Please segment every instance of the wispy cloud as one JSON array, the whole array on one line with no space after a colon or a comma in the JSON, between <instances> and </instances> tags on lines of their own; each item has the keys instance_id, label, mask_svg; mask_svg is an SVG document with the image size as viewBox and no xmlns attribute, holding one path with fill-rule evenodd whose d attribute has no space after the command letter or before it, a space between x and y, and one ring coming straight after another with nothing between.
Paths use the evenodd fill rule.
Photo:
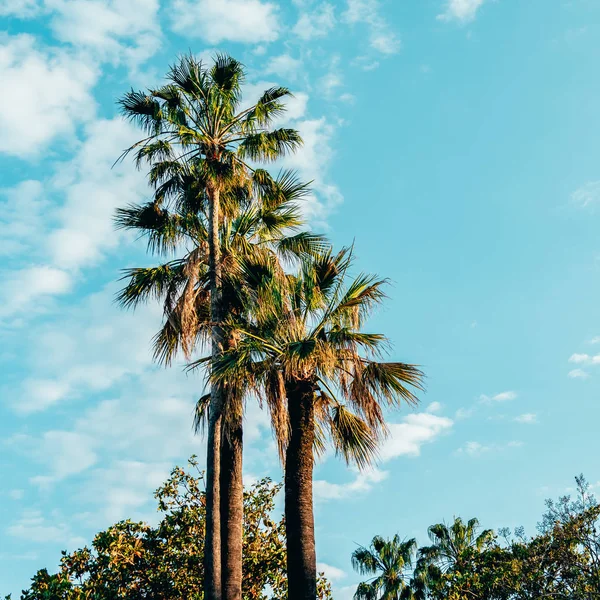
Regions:
<instances>
[{"instance_id":1,"label":"wispy cloud","mask_svg":"<svg viewBox=\"0 0 600 600\"><path fill-rule=\"evenodd\" d=\"M332 4L326 2L321 4L312 11L302 13L293 29L293 33L301 39L306 41L326 36L334 27L336 23L334 8Z\"/></svg>"},{"instance_id":2,"label":"wispy cloud","mask_svg":"<svg viewBox=\"0 0 600 600\"><path fill-rule=\"evenodd\" d=\"M162 42L162 35L158 20L159 0L46 0L45 4L51 14L51 26L56 38L86 52L95 60L119 65L124 64L134 71L145 61L156 53Z\"/></svg>"},{"instance_id":3,"label":"wispy cloud","mask_svg":"<svg viewBox=\"0 0 600 600\"><path fill-rule=\"evenodd\" d=\"M317 570L323 573L328 580L332 582L336 582L346 577L347 573L341 569L323 562L319 562L317 565Z\"/></svg>"},{"instance_id":4,"label":"wispy cloud","mask_svg":"<svg viewBox=\"0 0 600 600\"><path fill-rule=\"evenodd\" d=\"M301 73L302 65L302 60L291 57L288 53L281 55L272 57L267 64L265 71L268 74L274 74L287 79L291 81L295 81Z\"/></svg>"},{"instance_id":5,"label":"wispy cloud","mask_svg":"<svg viewBox=\"0 0 600 600\"><path fill-rule=\"evenodd\" d=\"M511 449L519 448L523 446L523 442L519 441L511 441L505 444L483 444L476 441L468 441L456 451L456 455L465 455L471 457L479 457L486 454L496 452L502 452Z\"/></svg>"},{"instance_id":6,"label":"wispy cloud","mask_svg":"<svg viewBox=\"0 0 600 600\"><path fill-rule=\"evenodd\" d=\"M462 407L457 410L455 414L455 418L458 420L463 420L469 418L474 414L476 410L476 406L472 406L470 407Z\"/></svg>"},{"instance_id":7,"label":"wispy cloud","mask_svg":"<svg viewBox=\"0 0 600 600\"><path fill-rule=\"evenodd\" d=\"M389 433L380 450L380 457L383 462L402 456L419 456L423 445L431 442L451 429L453 425L452 419L428 413L419 413L406 416L401 423L390 423L389 428Z\"/></svg>"},{"instance_id":8,"label":"wispy cloud","mask_svg":"<svg viewBox=\"0 0 600 600\"><path fill-rule=\"evenodd\" d=\"M440 412L442 408L442 404L440 402L434 401L429 404L426 409L426 412L434 414Z\"/></svg>"},{"instance_id":9,"label":"wispy cloud","mask_svg":"<svg viewBox=\"0 0 600 600\"><path fill-rule=\"evenodd\" d=\"M347 8L342 17L344 21L350 24L365 23L369 30L369 41L371 48L383 55L389 55L397 53L400 49L401 45L399 37L390 27L384 18L380 15L380 5L378 0L347 0Z\"/></svg>"},{"instance_id":10,"label":"wispy cloud","mask_svg":"<svg viewBox=\"0 0 600 600\"><path fill-rule=\"evenodd\" d=\"M379 459L384 463L402 456L416 457L420 455L422 446L433 441L437 438L451 429L454 423L451 419L425 412L409 415L403 419L401 423L389 423L389 434L379 450ZM314 485L315 498L322 500L340 499L359 494L367 493L376 484L388 478L388 472L377 468L372 468L358 473L354 479L345 483L335 483L324 480L315 480Z\"/></svg>"},{"instance_id":11,"label":"wispy cloud","mask_svg":"<svg viewBox=\"0 0 600 600\"><path fill-rule=\"evenodd\" d=\"M574 353L569 357L568 362L575 365L580 365L576 368L572 369L568 372L568 377L572 379L587 379L591 374L582 367L594 367L600 364L600 354L594 355L590 355L586 353Z\"/></svg>"},{"instance_id":12,"label":"wispy cloud","mask_svg":"<svg viewBox=\"0 0 600 600\"><path fill-rule=\"evenodd\" d=\"M446 6L444 11L437 16L438 20L468 22L474 20L478 11L484 3L485 0L446 0Z\"/></svg>"},{"instance_id":13,"label":"wispy cloud","mask_svg":"<svg viewBox=\"0 0 600 600\"><path fill-rule=\"evenodd\" d=\"M278 6L272 2L264 2L260 0L174 0L171 9L172 27L175 32L187 37L201 38L210 44L217 44L227 41L249 43L257 43L272 42L278 38L281 27L278 14Z\"/></svg>"},{"instance_id":14,"label":"wispy cloud","mask_svg":"<svg viewBox=\"0 0 600 600\"><path fill-rule=\"evenodd\" d=\"M571 204L578 208L592 210L600 203L600 181L590 181L572 193L570 198Z\"/></svg>"},{"instance_id":15,"label":"wispy cloud","mask_svg":"<svg viewBox=\"0 0 600 600\"><path fill-rule=\"evenodd\" d=\"M570 356L569 361L570 363L586 365L593 365L600 364L600 354L592 356L584 353L575 353Z\"/></svg>"},{"instance_id":16,"label":"wispy cloud","mask_svg":"<svg viewBox=\"0 0 600 600\"><path fill-rule=\"evenodd\" d=\"M526 424L533 424L537 423L537 415L534 413L524 413L514 418L514 419L517 423Z\"/></svg>"},{"instance_id":17,"label":"wispy cloud","mask_svg":"<svg viewBox=\"0 0 600 600\"><path fill-rule=\"evenodd\" d=\"M568 375L570 378L577 379L586 379L589 377L589 373L587 371L577 368L579 369L574 369L570 371L569 371Z\"/></svg>"},{"instance_id":18,"label":"wispy cloud","mask_svg":"<svg viewBox=\"0 0 600 600\"><path fill-rule=\"evenodd\" d=\"M74 135L77 125L94 117L96 104L91 94L92 88L98 80L99 72L93 63L65 48L45 48L31 36L27 34L12 36L0 33L0 77L3 89L0 99L0 151L23 158L34 158L40 155L55 138L70 138Z\"/></svg>"},{"instance_id":19,"label":"wispy cloud","mask_svg":"<svg viewBox=\"0 0 600 600\"><path fill-rule=\"evenodd\" d=\"M30 18L36 16L41 10L41 6L37 0L4 0L0 6L0 16L12 16L24 19Z\"/></svg>"},{"instance_id":20,"label":"wispy cloud","mask_svg":"<svg viewBox=\"0 0 600 600\"><path fill-rule=\"evenodd\" d=\"M38 510L27 509L22 511L18 519L7 528L8 535L30 542L38 544L53 543L62 543L66 544L71 548L84 544L85 540L73 534L70 527L65 522L59 521L56 518L48 519Z\"/></svg>"},{"instance_id":21,"label":"wispy cloud","mask_svg":"<svg viewBox=\"0 0 600 600\"><path fill-rule=\"evenodd\" d=\"M503 402L511 401L516 399L519 395L514 391L505 391L500 393L490 396L483 394L480 397L480 402L484 403Z\"/></svg>"},{"instance_id":22,"label":"wispy cloud","mask_svg":"<svg viewBox=\"0 0 600 600\"><path fill-rule=\"evenodd\" d=\"M377 469L370 469L358 473L352 481L345 483L334 483L324 480L315 480L313 488L315 499L321 501L341 499L367 492L373 487L373 485L385 480L388 476L388 472Z\"/></svg>"}]
</instances>

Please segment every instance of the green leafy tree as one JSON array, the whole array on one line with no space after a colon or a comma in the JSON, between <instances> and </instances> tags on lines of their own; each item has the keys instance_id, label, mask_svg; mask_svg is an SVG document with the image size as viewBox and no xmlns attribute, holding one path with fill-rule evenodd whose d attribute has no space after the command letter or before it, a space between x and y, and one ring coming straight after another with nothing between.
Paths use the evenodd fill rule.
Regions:
<instances>
[{"instance_id":1,"label":"green leafy tree","mask_svg":"<svg viewBox=\"0 0 600 600\"><path fill-rule=\"evenodd\" d=\"M538 527L538 534L530 538L525 535L523 528L518 528L513 535L506 528L497 536L489 530L481 531L475 519L466 523L456 518L451 526L439 524L429 528L432 545L421 548L418 552L419 559L413 574L405 571L402 579L406 584L402 592L406 598L437 600L600 600L600 506L590 492L588 483L581 476L576 478L578 491L575 499L565 496L556 501L547 501L547 510ZM356 598L384 598L379 581L385 571L386 562L382 557L385 540L375 538L380 546L357 550L352 559L358 554L358 569L376 575L374 579L359 586Z\"/></svg>"},{"instance_id":2,"label":"green leafy tree","mask_svg":"<svg viewBox=\"0 0 600 600\"><path fill-rule=\"evenodd\" d=\"M139 125L148 134L125 153L134 152L137 165L147 162L154 167L150 170L150 183L154 185L158 195L167 199L174 186L178 188L181 177L190 177L198 198L202 198L206 204L209 292L209 307L212 353L216 358L224 347L222 287L223 271L219 231L228 216L222 209L222 198L233 189L244 188L253 170L247 162L273 161L300 146L301 140L296 130L283 128L271 129L272 121L284 111L282 99L289 95L287 88L277 87L266 90L255 104L243 110L240 105L245 74L243 66L231 57L218 55L211 66L206 66L191 56L184 57L170 69L165 86L145 92L131 90L120 102L124 115ZM223 588L221 570L220 475L224 392L222 384L212 384L207 437L207 550L205 554L205 593L207 600L221 600L223 592L227 600L239 599L241 591L241 546L227 548L225 556L231 558Z\"/></svg>"},{"instance_id":3,"label":"green leafy tree","mask_svg":"<svg viewBox=\"0 0 600 600\"><path fill-rule=\"evenodd\" d=\"M410 387L420 388L422 373L415 366L397 362L381 362L376 356L386 343L384 335L364 333L361 328L370 310L382 300L384 281L363 274L350 281L346 276L351 263L351 254L345 249L336 255L330 253L304 263L301 273L288 276L284 282L267 283L259 298L268 298L255 313L255 321L241 328L234 322L229 325L239 341L215 363L214 374L222 381L238 381L253 386L268 404L273 427L285 465L285 508L290 600L314 598L316 594L316 567L312 489L314 449L322 449L328 429L335 448L348 460L365 467L374 455L379 437L386 431L382 406L398 406L403 400L414 404L417 400Z\"/></svg>"},{"instance_id":4,"label":"green leafy tree","mask_svg":"<svg viewBox=\"0 0 600 600\"><path fill-rule=\"evenodd\" d=\"M354 569L363 576L372 576L368 581L360 583L354 595L355 600L408 600L413 598L413 593L410 582L414 564L417 544L415 539L403 540L397 535L390 539L385 539L379 535L373 538L369 547L359 547L352 553L352 564Z\"/></svg>"},{"instance_id":5,"label":"green leafy tree","mask_svg":"<svg viewBox=\"0 0 600 600\"><path fill-rule=\"evenodd\" d=\"M33 577L31 587L23 592L22 600L137 600L144 598L151 600L201 600L204 572L202 560L204 551L203 539L206 526L206 498L202 488L205 481L193 458L189 469L175 468L168 480L155 492L162 518L157 526L129 521L122 521L97 534L91 545L69 554L63 553L60 571L53 575L43 568ZM287 596L286 562L284 532L284 522L273 517L275 498L281 487L264 478L244 493L243 565L244 574L242 597L246 600L284 600ZM321 575L319 581L319 599L331 599L330 585Z\"/></svg>"}]
</instances>

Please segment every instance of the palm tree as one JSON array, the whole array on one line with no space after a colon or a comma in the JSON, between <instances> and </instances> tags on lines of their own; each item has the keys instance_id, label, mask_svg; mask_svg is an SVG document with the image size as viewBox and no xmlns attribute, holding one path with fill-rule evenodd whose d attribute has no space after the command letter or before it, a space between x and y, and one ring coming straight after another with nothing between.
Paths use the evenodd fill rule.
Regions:
<instances>
[{"instance_id":1,"label":"palm tree","mask_svg":"<svg viewBox=\"0 0 600 600\"><path fill-rule=\"evenodd\" d=\"M241 93L245 74L243 66L231 57L218 55L211 67L206 67L192 56L183 57L167 74L167 85L146 92L131 90L120 102L124 115L141 126L148 135L123 153L135 152L136 164L159 161L160 167L151 169L150 178L160 195L167 199L173 187L179 185L183 165L184 176L192 176L208 207L207 233L211 347L215 359L223 351L222 304L223 263L220 251L219 230L224 222L221 203L222 195L232 188L242 188L252 170L246 161L272 161L300 146L301 140L296 131L284 128L270 129L273 119L284 111L281 99L289 95L289 89L277 87L266 90L257 103L245 109L240 109ZM207 600L221 600L220 468L221 429L224 398L222 384L212 383L207 440L206 501L205 596Z\"/></svg>"},{"instance_id":2,"label":"palm tree","mask_svg":"<svg viewBox=\"0 0 600 600\"><path fill-rule=\"evenodd\" d=\"M471 519L465 524L461 518L455 518L453 523L449 526L444 523L435 524L429 527L428 534L432 544L419 549L417 567L415 571L414 585L420 599L426 597L427 590L434 586L439 585L442 579L442 575L448 571L459 570L471 561L473 553L480 553L490 546L494 538L493 530L484 530L480 532L479 522L476 518Z\"/></svg>"},{"instance_id":3,"label":"palm tree","mask_svg":"<svg viewBox=\"0 0 600 600\"><path fill-rule=\"evenodd\" d=\"M154 267L127 269L124 276L129 281L117 298L124 307L134 307L151 297L160 299L163 303L165 318L161 329L154 339L155 359L169 365L179 350L189 357L198 344L207 338L210 331L210 312L208 287L206 214L191 212L194 207L187 187L182 186L178 212L171 212L156 202L120 209L117 214L117 226L133 230L147 237L150 249L163 253L186 247L182 257ZM296 261L320 253L325 246L322 236L296 231L301 222L298 203L307 191L307 186L299 182L291 172L283 172L274 180L258 170L254 175L255 183L252 203L238 206L238 216L233 216L233 206L228 206L233 218L220 231L221 252L225 267L222 286L222 303L227 314L240 316L244 308L244 274L249 264L257 270L267 269L281 261ZM238 393L229 385L224 394L221 484L223 590L227 598L238 594L237 586L241 584L241 532L243 513L242 462L242 420L241 401L243 390ZM203 406L209 401L209 394L198 403ZM226 335L225 344L231 343Z\"/></svg>"},{"instance_id":4,"label":"palm tree","mask_svg":"<svg viewBox=\"0 0 600 600\"><path fill-rule=\"evenodd\" d=\"M369 547L359 547L352 553L352 564L354 569L362 575L369 575L373 577L369 581L360 583L354 595L355 600L406 600L414 598L410 583L411 572L417 545L415 539L401 540L397 534L391 539L385 539L379 535L373 538Z\"/></svg>"},{"instance_id":5,"label":"palm tree","mask_svg":"<svg viewBox=\"0 0 600 600\"><path fill-rule=\"evenodd\" d=\"M255 322L241 327L233 322L228 324L238 339L236 346L222 355L213 367L213 375L221 382L245 382L263 395L269 407L273 427L285 466L285 505L289 600L316 598L316 567L312 489L314 450L322 447L327 425L337 451L360 466L365 466L373 458L377 440L386 432L382 405L398 406L403 401L413 404L418 400L408 386L421 389L422 372L415 366L397 362L382 362L375 359L386 343L385 336L360 332L362 325L371 308L382 300L384 281L361 274L346 285L346 275L351 262L351 252L343 250L335 256L331 252L306 262L298 275L287 275L282 286L279 280L263 289Z\"/></svg>"},{"instance_id":6,"label":"palm tree","mask_svg":"<svg viewBox=\"0 0 600 600\"><path fill-rule=\"evenodd\" d=\"M455 518L453 523L449 526L443 523L433 525L429 527L428 532L432 545L419 548L419 560L421 564L435 565L442 573L460 566L461 562L465 560L470 551L481 552L486 549L493 540L494 535L493 530L486 529L480 532L479 521L475 518L471 519L465 524L461 518Z\"/></svg>"}]
</instances>

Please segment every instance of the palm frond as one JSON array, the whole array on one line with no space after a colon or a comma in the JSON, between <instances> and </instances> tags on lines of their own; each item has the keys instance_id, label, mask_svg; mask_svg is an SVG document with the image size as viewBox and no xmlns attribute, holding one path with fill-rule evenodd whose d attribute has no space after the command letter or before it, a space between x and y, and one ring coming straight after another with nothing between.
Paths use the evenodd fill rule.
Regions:
<instances>
[{"instance_id":1,"label":"palm frond","mask_svg":"<svg viewBox=\"0 0 600 600\"><path fill-rule=\"evenodd\" d=\"M239 144L237 154L243 160L249 160L263 162L273 162L289 153L293 152L302 145L302 139L297 131L292 129L281 128L276 130L251 134L244 137Z\"/></svg>"},{"instance_id":2,"label":"palm frond","mask_svg":"<svg viewBox=\"0 0 600 600\"><path fill-rule=\"evenodd\" d=\"M163 115L162 114L160 102L150 95L140 91L136 91L132 89L123 96L118 102L124 117L133 122L149 134L157 134L161 132Z\"/></svg>"},{"instance_id":3,"label":"palm frond","mask_svg":"<svg viewBox=\"0 0 600 600\"><path fill-rule=\"evenodd\" d=\"M401 400L411 405L418 404L418 398L408 386L423 391L423 373L417 366L398 362L387 362L365 361L364 367L356 378L359 383L359 389L365 389L380 398L385 400L392 405L399 405Z\"/></svg>"},{"instance_id":4,"label":"palm frond","mask_svg":"<svg viewBox=\"0 0 600 600\"><path fill-rule=\"evenodd\" d=\"M162 299L165 295L185 282L184 265L183 261L178 260L155 267L125 269L122 279L130 280L125 287L117 293L115 301L125 308L134 308L150 299Z\"/></svg>"},{"instance_id":5,"label":"palm frond","mask_svg":"<svg viewBox=\"0 0 600 600\"><path fill-rule=\"evenodd\" d=\"M365 468L373 462L377 454L378 442L375 431L363 420L342 405L338 404L331 408L330 429L336 453L341 454L347 464L355 464L360 468Z\"/></svg>"},{"instance_id":6,"label":"palm frond","mask_svg":"<svg viewBox=\"0 0 600 600\"><path fill-rule=\"evenodd\" d=\"M203 432L204 429L208 420L208 413L210 404L211 394L207 393L200 397L195 406L193 421L193 429L196 434Z\"/></svg>"}]
</instances>

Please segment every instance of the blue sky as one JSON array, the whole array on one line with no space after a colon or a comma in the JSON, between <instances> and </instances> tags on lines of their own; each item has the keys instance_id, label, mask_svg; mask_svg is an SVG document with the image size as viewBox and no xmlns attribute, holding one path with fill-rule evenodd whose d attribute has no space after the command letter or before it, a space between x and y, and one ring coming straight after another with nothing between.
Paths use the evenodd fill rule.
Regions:
<instances>
[{"instance_id":1,"label":"blue sky","mask_svg":"<svg viewBox=\"0 0 600 600\"><path fill-rule=\"evenodd\" d=\"M479 517L484 526L536 526L545 497L563 494L579 471L599 483L598 438L600 375L600 75L600 5L594 0L330 0L293 0L1 0L0 149L3 170L0 185L0 371L0 593L19 592L38 567L56 567L60 550L77 548L101 528L121 518L156 519L152 492L172 468L193 453L203 456L203 442L191 434L191 411L202 386L200 379L152 366L148 343L160 320L160 310L152 305L134 314L122 312L112 302L119 268L147 263L143 245L111 228L114 207L145 199L145 179L127 163L109 168L138 133L118 117L114 100L130 87L154 86L178 53L228 51L248 65L248 98L277 81L295 90L288 121L304 135L304 150L285 162L315 184L306 212L315 229L327 232L337 246L355 241L358 267L390 278L389 302L372 318L371 329L387 333L394 343L392 357L421 364L429 377L420 408L390 414L391 434L382 449L380 463L368 473L354 473L330 456L314 472L318 558L334 583L337 598L349 598L358 579L348 560L356 543L367 543L374 534L424 537L427 525L458 515ZM247 419L246 476L280 475L265 415L250 406Z\"/></svg>"}]
</instances>

